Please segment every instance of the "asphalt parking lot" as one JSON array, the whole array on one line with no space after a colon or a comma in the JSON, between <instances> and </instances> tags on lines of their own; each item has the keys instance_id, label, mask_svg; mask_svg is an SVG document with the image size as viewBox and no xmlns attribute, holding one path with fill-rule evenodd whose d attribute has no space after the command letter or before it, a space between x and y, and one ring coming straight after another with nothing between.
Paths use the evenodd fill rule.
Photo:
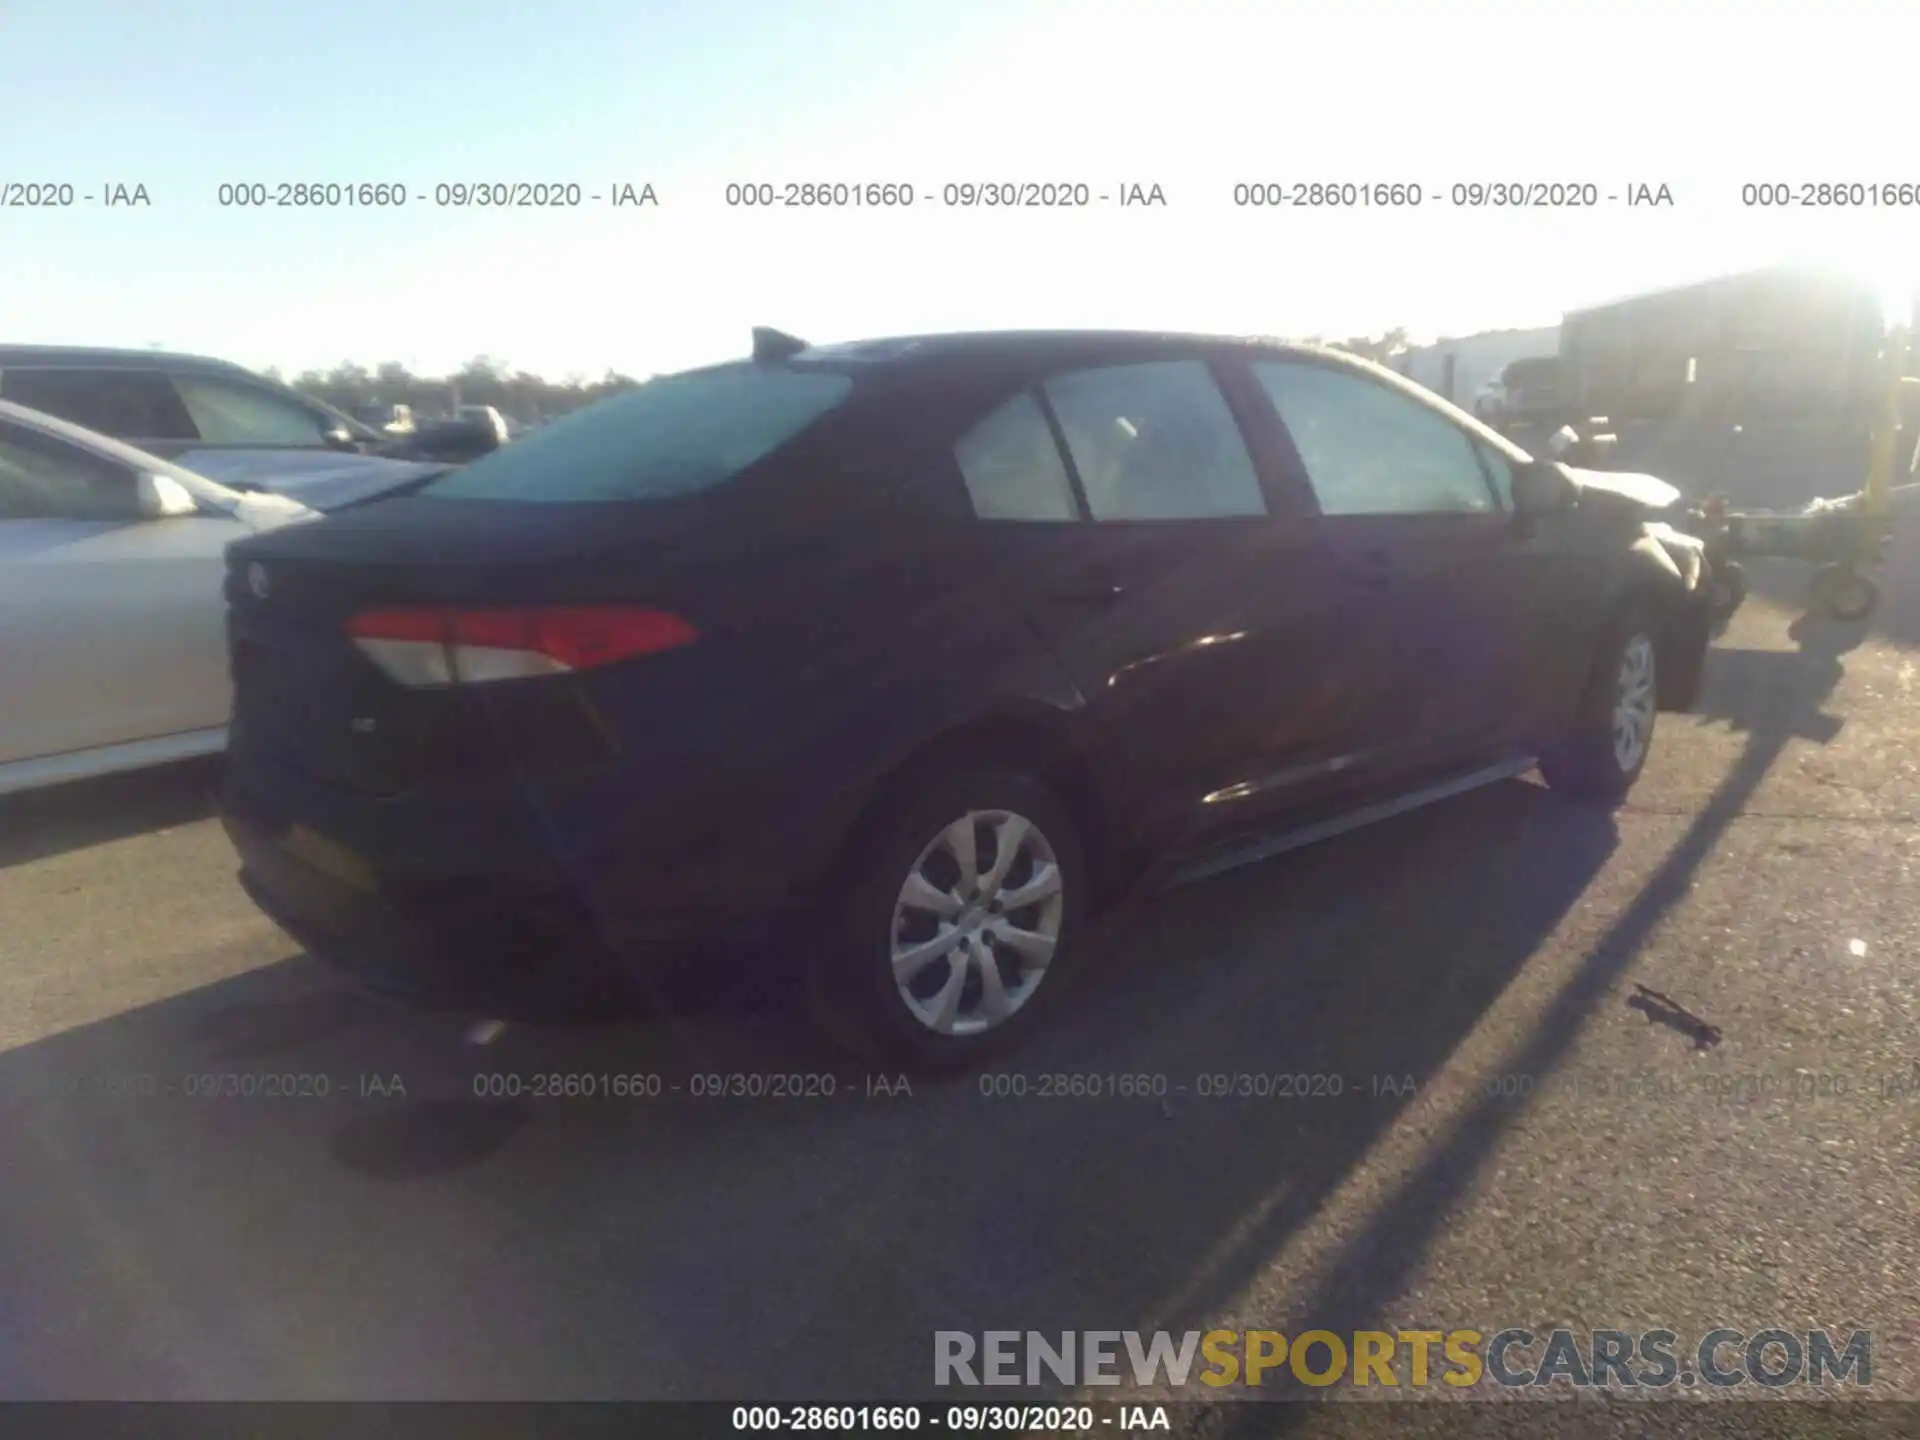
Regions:
<instances>
[{"instance_id":1,"label":"asphalt parking lot","mask_svg":"<svg viewBox=\"0 0 1920 1440\"><path fill-rule=\"evenodd\" d=\"M0 804L0 1395L9 1398L926 1398L936 1329L1475 1328L1872 1329L1876 1393L1920 1397L1919 1033L1920 563L1903 539L1885 608L1870 626L1795 622L1803 568L1759 566L1753 598L1716 646L1701 714L1662 718L1650 771L1625 812L1602 819L1518 781L1138 906L1059 1021L1000 1069L1028 1077L1027 1097L985 1098L974 1078L881 1095L788 1015L729 1003L692 1016L590 1027L514 1026L483 1046L465 1017L423 1015L358 993L308 961L242 897L198 768L117 780ZM658 1075L655 1099L478 1099L475 1075ZM835 1072L833 1098L696 1098L697 1075ZM1338 1098L1211 1098L1206 1076L1341 1076ZM1146 1098L1037 1098L1042 1074L1149 1076ZM230 1077L291 1076L295 1097L225 1093Z\"/></svg>"}]
</instances>

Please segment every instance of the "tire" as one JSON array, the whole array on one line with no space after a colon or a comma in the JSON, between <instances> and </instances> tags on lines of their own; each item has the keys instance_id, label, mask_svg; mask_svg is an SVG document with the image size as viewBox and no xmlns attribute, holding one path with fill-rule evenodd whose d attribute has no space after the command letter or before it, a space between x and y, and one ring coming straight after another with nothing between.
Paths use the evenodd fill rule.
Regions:
<instances>
[{"instance_id":1,"label":"tire","mask_svg":"<svg viewBox=\"0 0 1920 1440\"><path fill-rule=\"evenodd\" d=\"M1597 651L1594 666L1577 708L1569 736L1541 756L1540 770L1551 788L1580 799L1611 805L1620 804L1640 777L1651 749L1659 706L1658 633L1645 611L1637 607L1624 612L1609 627Z\"/></svg>"},{"instance_id":2,"label":"tire","mask_svg":"<svg viewBox=\"0 0 1920 1440\"><path fill-rule=\"evenodd\" d=\"M1878 586L1869 578L1844 565L1829 565L1816 572L1812 586L1814 611L1844 621L1859 620L1871 614L1878 605L1880 594Z\"/></svg>"},{"instance_id":3,"label":"tire","mask_svg":"<svg viewBox=\"0 0 1920 1440\"><path fill-rule=\"evenodd\" d=\"M1085 924L1090 878L1075 825L1065 806L1041 782L1015 771L980 769L948 774L915 785L885 804L853 852L824 928L827 942L814 962L809 989L816 1016L836 1041L866 1056L926 1074L964 1069L1017 1041L1068 986ZM995 892L968 883L962 851L972 837L975 878L991 885L1002 844L1012 842L1011 866ZM904 984L896 982L896 955L945 941ZM1033 903L1005 910L1008 894L1033 896ZM997 1000L988 978L999 979Z\"/></svg>"},{"instance_id":4,"label":"tire","mask_svg":"<svg viewBox=\"0 0 1920 1440\"><path fill-rule=\"evenodd\" d=\"M1715 620L1728 620L1742 605L1747 595L1747 578L1744 568L1738 562L1725 561L1714 567L1710 581L1712 615Z\"/></svg>"}]
</instances>

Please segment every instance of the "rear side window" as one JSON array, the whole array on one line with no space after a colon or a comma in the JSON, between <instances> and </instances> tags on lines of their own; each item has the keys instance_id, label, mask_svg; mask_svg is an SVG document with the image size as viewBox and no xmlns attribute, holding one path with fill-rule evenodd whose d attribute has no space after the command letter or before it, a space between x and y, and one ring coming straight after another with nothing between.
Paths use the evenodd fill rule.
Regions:
<instances>
[{"instance_id":1,"label":"rear side window","mask_svg":"<svg viewBox=\"0 0 1920 1440\"><path fill-rule=\"evenodd\" d=\"M1044 388L1062 429L1094 520L1163 520L1260 516L1266 513L1265 499L1251 457L1231 412L1204 361L1175 361L1111 366L1067 374L1048 381Z\"/></svg>"},{"instance_id":2,"label":"rear side window","mask_svg":"<svg viewBox=\"0 0 1920 1440\"><path fill-rule=\"evenodd\" d=\"M837 373L743 364L664 377L584 408L427 486L421 493L447 499L561 503L630 502L692 494L718 485L779 448L845 400L852 386L851 377Z\"/></svg>"},{"instance_id":3,"label":"rear side window","mask_svg":"<svg viewBox=\"0 0 1920 1440\"><path fill-rule=\"evenodd\" d=\"M977 517L991 520L1060 521L1077 519L1077 510L1069 477L1047 419L1031 393L1014 398L977 424L954 448Z\"/></svg>"},{"instance_id":4,"label":"rear side window","mask_svg":"<svg viewBox=\"0 0 1920 1440\"><path fill-rule=\"evenodd\" d=\"M131 440L191 441L199 438L193 422L165 375L157 371L58 369L8 369L0 374L0 397L113 437Z\"/></svg>"}]
</instances>

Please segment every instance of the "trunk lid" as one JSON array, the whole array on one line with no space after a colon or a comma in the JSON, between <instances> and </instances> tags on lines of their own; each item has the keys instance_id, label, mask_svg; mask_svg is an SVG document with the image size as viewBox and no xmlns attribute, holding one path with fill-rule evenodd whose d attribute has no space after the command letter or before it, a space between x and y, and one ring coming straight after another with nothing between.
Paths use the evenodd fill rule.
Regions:
<instances>
[{"instance_id":1,"label":"trunk lid","mask_svg":"<svg viewBox=\"0 0 1920 1440\"><path fill-rule=\"evenodd\" d=\"M326 511L371 500L446 472L447 465L400 461L337 452L288 449L257 450L226 448L187 450L174 458L177 464L230 487L259 490L290 496L317 510Z\"/></svg>"},{"instance_id":2,"label":"trunk lid","mask_svg":"<svg viewBox=\"0 0 1920 1440\"><path fill-rule=\"evenodd\" d=\"M256 754L342 789L366 795L400 795L440 776L492 769L507 761L501 737L547 749L592 749L575 679L565 676L490 686L413 689L394 682L352 642L346 622L364 609L422 606L499 607L627 602L696 613L700 629L724 628L735 616L737 587L696 583L728 554L726 527L703 523L673 507L556 506L441 501L411 496L255 536L230 546L226 590L234 699L232 749L239 764Z\"/></svg>"}]
</instances>

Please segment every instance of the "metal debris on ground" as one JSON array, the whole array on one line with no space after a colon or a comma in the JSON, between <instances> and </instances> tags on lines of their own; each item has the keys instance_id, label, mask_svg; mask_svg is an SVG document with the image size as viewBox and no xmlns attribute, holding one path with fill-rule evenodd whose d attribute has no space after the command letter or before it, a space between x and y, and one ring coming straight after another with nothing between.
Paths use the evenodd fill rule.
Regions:
<instances>
[{"instance_id":1,"label":"metal debris on ground","mask_svg":"<svg viewBox=\"0 0 1920 1440\"><path fill-rule=\"evenodd\" d=\"M1628 1007L1644 1011L1650 1023L1659 1022L1692 1038L1697 1049L1711 1048L1720 1042L1722 1035L1719 1029L1692 1013L1668 996L1637 982L1634 987L1636 993L1627 1000Z\"/></svg>"}]
</instances>

